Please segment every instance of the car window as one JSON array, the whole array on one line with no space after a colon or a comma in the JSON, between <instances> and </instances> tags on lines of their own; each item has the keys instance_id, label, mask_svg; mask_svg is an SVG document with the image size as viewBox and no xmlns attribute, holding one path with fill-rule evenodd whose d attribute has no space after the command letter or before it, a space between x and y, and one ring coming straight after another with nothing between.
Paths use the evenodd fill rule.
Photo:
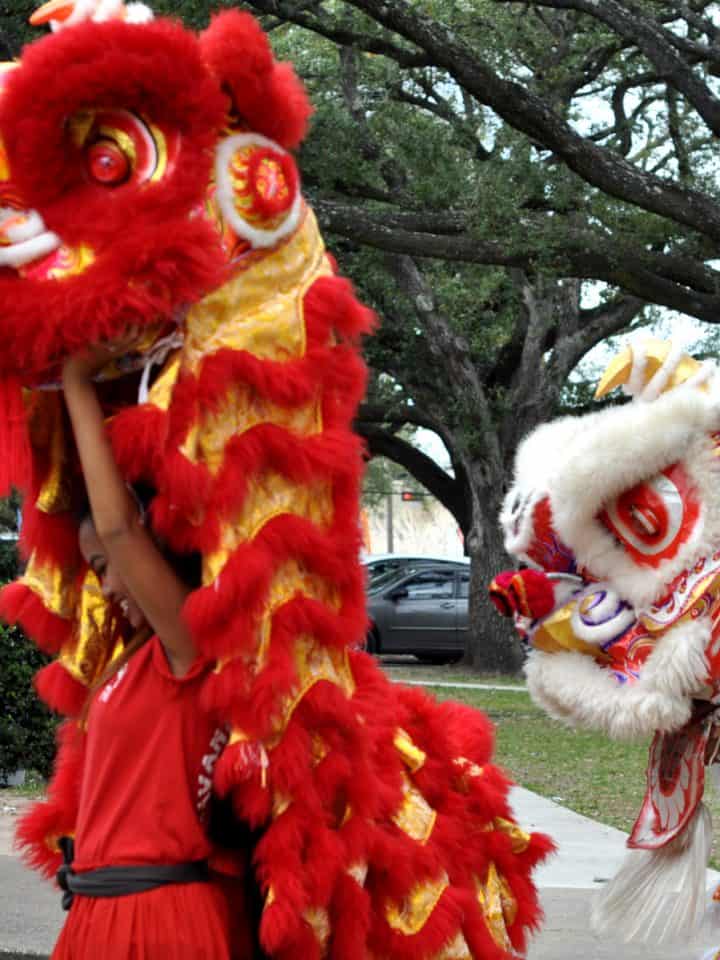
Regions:
<instances>
[{"instance_id":1,"label":"car window","mask_svg":"<svg viewBox=\"0 0 720 960\"><path fill-rule=\"evenodd\" d=\"M378 578L384 577L388 575L396 575L402 564L397 561L380 561L369 566L368 571L369 581L374 581Z\"/></svg>"},{"instance_id":2,"label":"car window","mask_svg":"<svg viewBox=\"0 0 720 960\"><path fill-rule=\"evenodd\" d=\"M459 580L459 594L458 594L461 599L465 599L469 597L469 574L461 574Z\"/></svg>"},{"instance_id":3,"label":"car window","mask_svg":"<svg viewBox=\"0 0 720 960\"><path fill-rule=\"evenodd\" d=\"M368 589L370 589L374 592L383 588L395 582L400 578L397 570L385 570L385 571L376 575L370 573L368 580Z\"/></svg>"},{"instance_id":4,"label":"car window","mask_svg":"<svg viewBox=\"0 0 720 960\"><path fill-rule=\"evenodd\" d=\"M377 561L367 566L369 582L374 583L377 578L389 576L397 577L406 572L412 572L414 568L422 565L422 561L418 562L401 559Z\"/></svg>"},{"instance_id":5,"label":"car window","mask_svg":"<svg viewBox=\"0 0 720 960\"><path fill-rule=\"evenodd\" d=\"M409 600L444 598L452 598L454 593L454 571L440 571L434 570L420 573L403 585L407 591Z\"/></svg>"}]
</instances>

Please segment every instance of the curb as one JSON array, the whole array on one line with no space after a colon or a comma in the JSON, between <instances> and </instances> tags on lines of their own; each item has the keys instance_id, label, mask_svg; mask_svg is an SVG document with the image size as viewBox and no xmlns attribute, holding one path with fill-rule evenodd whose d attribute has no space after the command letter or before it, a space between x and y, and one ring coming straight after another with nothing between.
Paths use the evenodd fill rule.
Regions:
<instances>
[{"instance_id":1,"label":"curb","mask_svg":"<svg viewBox=\"0 0 720 960\"><path fill-rule=\"evenodd\" d=\"M0 960L49 960L48 956L44 954L30 953L20 953L12 951L8 952L0 949Z\"/></svg>"}]
</instances>

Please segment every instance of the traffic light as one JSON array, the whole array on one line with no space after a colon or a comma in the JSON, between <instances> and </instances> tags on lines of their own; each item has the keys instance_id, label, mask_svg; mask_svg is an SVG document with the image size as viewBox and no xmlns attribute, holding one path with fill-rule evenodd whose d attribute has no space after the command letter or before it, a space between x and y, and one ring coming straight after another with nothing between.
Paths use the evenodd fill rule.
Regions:
<instances>
[{"instance_id":1,"label":"traffic light","mask_svg":"<svg viewBox=\"0 0 720 960\"><path fill-rule=\"evenodd\" d=\"M414 501L420 498L412 491L406 490L401 491L401 500L407 502Z\"/></svg>"}]
</instances>

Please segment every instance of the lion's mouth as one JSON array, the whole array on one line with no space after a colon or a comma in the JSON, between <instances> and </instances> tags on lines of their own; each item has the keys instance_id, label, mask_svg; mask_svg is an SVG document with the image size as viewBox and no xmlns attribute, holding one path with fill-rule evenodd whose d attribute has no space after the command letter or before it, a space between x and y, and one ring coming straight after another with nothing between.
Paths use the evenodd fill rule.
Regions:
<instances>
[{"instance_id":1,"label":"lion's mouth","mask_svg":"<svg viewBox=\"0 0 720 960\"><path fill-rule=\"evenodd\" d=\"M46 227L42 217L36 210L20 210L9 207L0 207L0 267L20 268L46 257L57 249L61 244L60 238Z\"/></svg>"}]
</instances>

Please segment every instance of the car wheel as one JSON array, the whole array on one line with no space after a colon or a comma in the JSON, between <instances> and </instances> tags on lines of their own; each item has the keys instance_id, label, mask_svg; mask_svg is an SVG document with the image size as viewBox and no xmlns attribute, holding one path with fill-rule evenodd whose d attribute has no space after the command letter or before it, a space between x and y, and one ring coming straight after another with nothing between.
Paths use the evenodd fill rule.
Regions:
<instances>
[{"instance_id":1,"label":"car wheel","mask_svg":"<svg viewBox=\"0 0 720 960\"><path fill-rule=\"evenodd\" d=\"M365 651L370 654L377 655L380 653L380 644L378 632L376 627L373 627L368 630L366 637Z\"/></svg>"}]
</instances>

